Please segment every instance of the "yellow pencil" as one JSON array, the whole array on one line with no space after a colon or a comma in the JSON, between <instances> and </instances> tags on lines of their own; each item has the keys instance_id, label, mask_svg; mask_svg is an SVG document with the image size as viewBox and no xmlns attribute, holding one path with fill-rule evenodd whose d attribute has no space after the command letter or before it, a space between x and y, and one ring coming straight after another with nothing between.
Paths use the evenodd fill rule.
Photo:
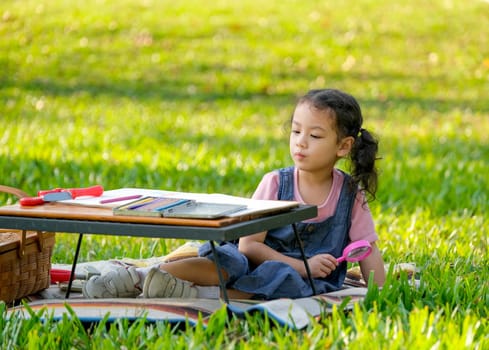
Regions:
<instances>
[{"instance_id":1,"label":"yellow pencil","mask_svg":"<svg viewBox=\"0 0 489 350\"><path fill-rule=\"evenodd\" d=\"M135 209L152 201L156 198L154 197L145 197L140 199L129 203L123 206L119 207L119 209Z\"/></svg>"}]
</instances>

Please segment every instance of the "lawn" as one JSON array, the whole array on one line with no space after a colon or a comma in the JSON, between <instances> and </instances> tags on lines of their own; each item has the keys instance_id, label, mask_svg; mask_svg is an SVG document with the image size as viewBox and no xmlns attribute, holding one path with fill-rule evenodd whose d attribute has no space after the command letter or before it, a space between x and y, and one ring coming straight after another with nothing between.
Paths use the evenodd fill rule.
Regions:
<instances>
[{"instance_id":1,"label":"lawn","mask_svg":"<svg viewBox=\"0 0 489 350\"><path fill-rule=\"evenodd\" d=\"M10 348L218 348L260 348L439 349L458 348L481 349L489 347L489 283L488 239L489 179L487 174L489 155L489 30L489 1L342 1L214 1L90 0L79 2L64 0L5 0L0 3L0 183L18 187L33 195L39 190L57 187L83 187L101 183L106 189L137 187L250 196L265 172L291 164L286 126L297 97L312 88L333 87L345 90L357 97L363 109L366 127L380 138L380 180L377 200L371 204L385 261L390 263L413 262L420 270L421 286L416 290L405 280L391 277L382 292L372 288L365 302L351 313L334 312L301 332L275 327L271 321L253 317L246 321L227 320L223 313L216 315L208 328L197 326L182 332L164 325L124 324L110 328L101 326L88 335L75 320L42 323L0 318L0 348ZM85 238L80 260L86 261L121 257L144 258L167 253L183 241L90 236ZM52 262L71 262L74 243L72 237L59 233ZM11 203L13 199L1 195L1 203Z\"/></svg>"}]
</instances>

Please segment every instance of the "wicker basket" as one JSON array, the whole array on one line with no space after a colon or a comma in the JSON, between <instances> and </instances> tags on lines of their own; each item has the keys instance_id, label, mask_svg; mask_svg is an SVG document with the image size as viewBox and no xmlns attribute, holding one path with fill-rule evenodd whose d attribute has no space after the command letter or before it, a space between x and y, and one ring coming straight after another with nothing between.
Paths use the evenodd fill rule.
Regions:
<instances>
[{"instance_id":1,"label":"wicker basket","mask_svg":"<svg viewBox=\"0 0 489 350\"><path fill-rule=\"evenodd\" d=\"M9 303L40 291L49 287L50 283L50 279L51 257L55 241L55 233L49 232L40 232L20 230L4 229L0 229L0 300ZM0 185L0 192L3 192L15 195L20 198L27 196L23 191L15 188Z\"/></svg>"}]
</instances>

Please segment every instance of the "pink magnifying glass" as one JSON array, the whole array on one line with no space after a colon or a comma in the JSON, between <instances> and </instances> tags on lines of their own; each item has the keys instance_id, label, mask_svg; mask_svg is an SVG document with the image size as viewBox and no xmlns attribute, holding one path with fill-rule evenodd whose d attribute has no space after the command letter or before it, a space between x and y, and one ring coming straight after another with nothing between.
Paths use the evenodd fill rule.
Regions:
<instances>
[{"instance_id":1,"label":"pink magnifying glass","mask_svg":"<svg viewBox=\"0 0 489 350\"><path fill-rule=\"evenodd\" d=\"M340 263L344 261L353 262L357 262L362 260L371 254L372 248L369 242L365 240L359 240L354 242L353 242L346 246L343 251L343 255L337 259L337 262Z\"/></svg>"}]
</instances>

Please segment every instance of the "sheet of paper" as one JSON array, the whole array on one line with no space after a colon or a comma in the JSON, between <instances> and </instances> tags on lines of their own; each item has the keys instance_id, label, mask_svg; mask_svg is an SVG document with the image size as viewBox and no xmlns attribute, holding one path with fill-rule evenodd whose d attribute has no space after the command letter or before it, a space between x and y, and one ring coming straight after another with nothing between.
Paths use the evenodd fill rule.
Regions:
<instances>
[{"instance_id":1,"label":"sheet of paper","mask_svg":"<svg viewBox=\"0 0 489 350\"><path fill-rule=\"evenodd\" d=\"M201 202L219 203L240 204L246 205L247 209L228 215L229 217L260 213L273 212L293 208L298 206L299 202L289 201L256 200L248 198L216 193L211 194L203 193L180 192L135 188L123 188L104 191L103 195L98 197L80 197L75 199L59 201L61 203L96 207L113 208L128 203L134 199L103 204L99 203L103 200L135 195L170 197L192 199Z\"/></svg>"}]
</instances>

